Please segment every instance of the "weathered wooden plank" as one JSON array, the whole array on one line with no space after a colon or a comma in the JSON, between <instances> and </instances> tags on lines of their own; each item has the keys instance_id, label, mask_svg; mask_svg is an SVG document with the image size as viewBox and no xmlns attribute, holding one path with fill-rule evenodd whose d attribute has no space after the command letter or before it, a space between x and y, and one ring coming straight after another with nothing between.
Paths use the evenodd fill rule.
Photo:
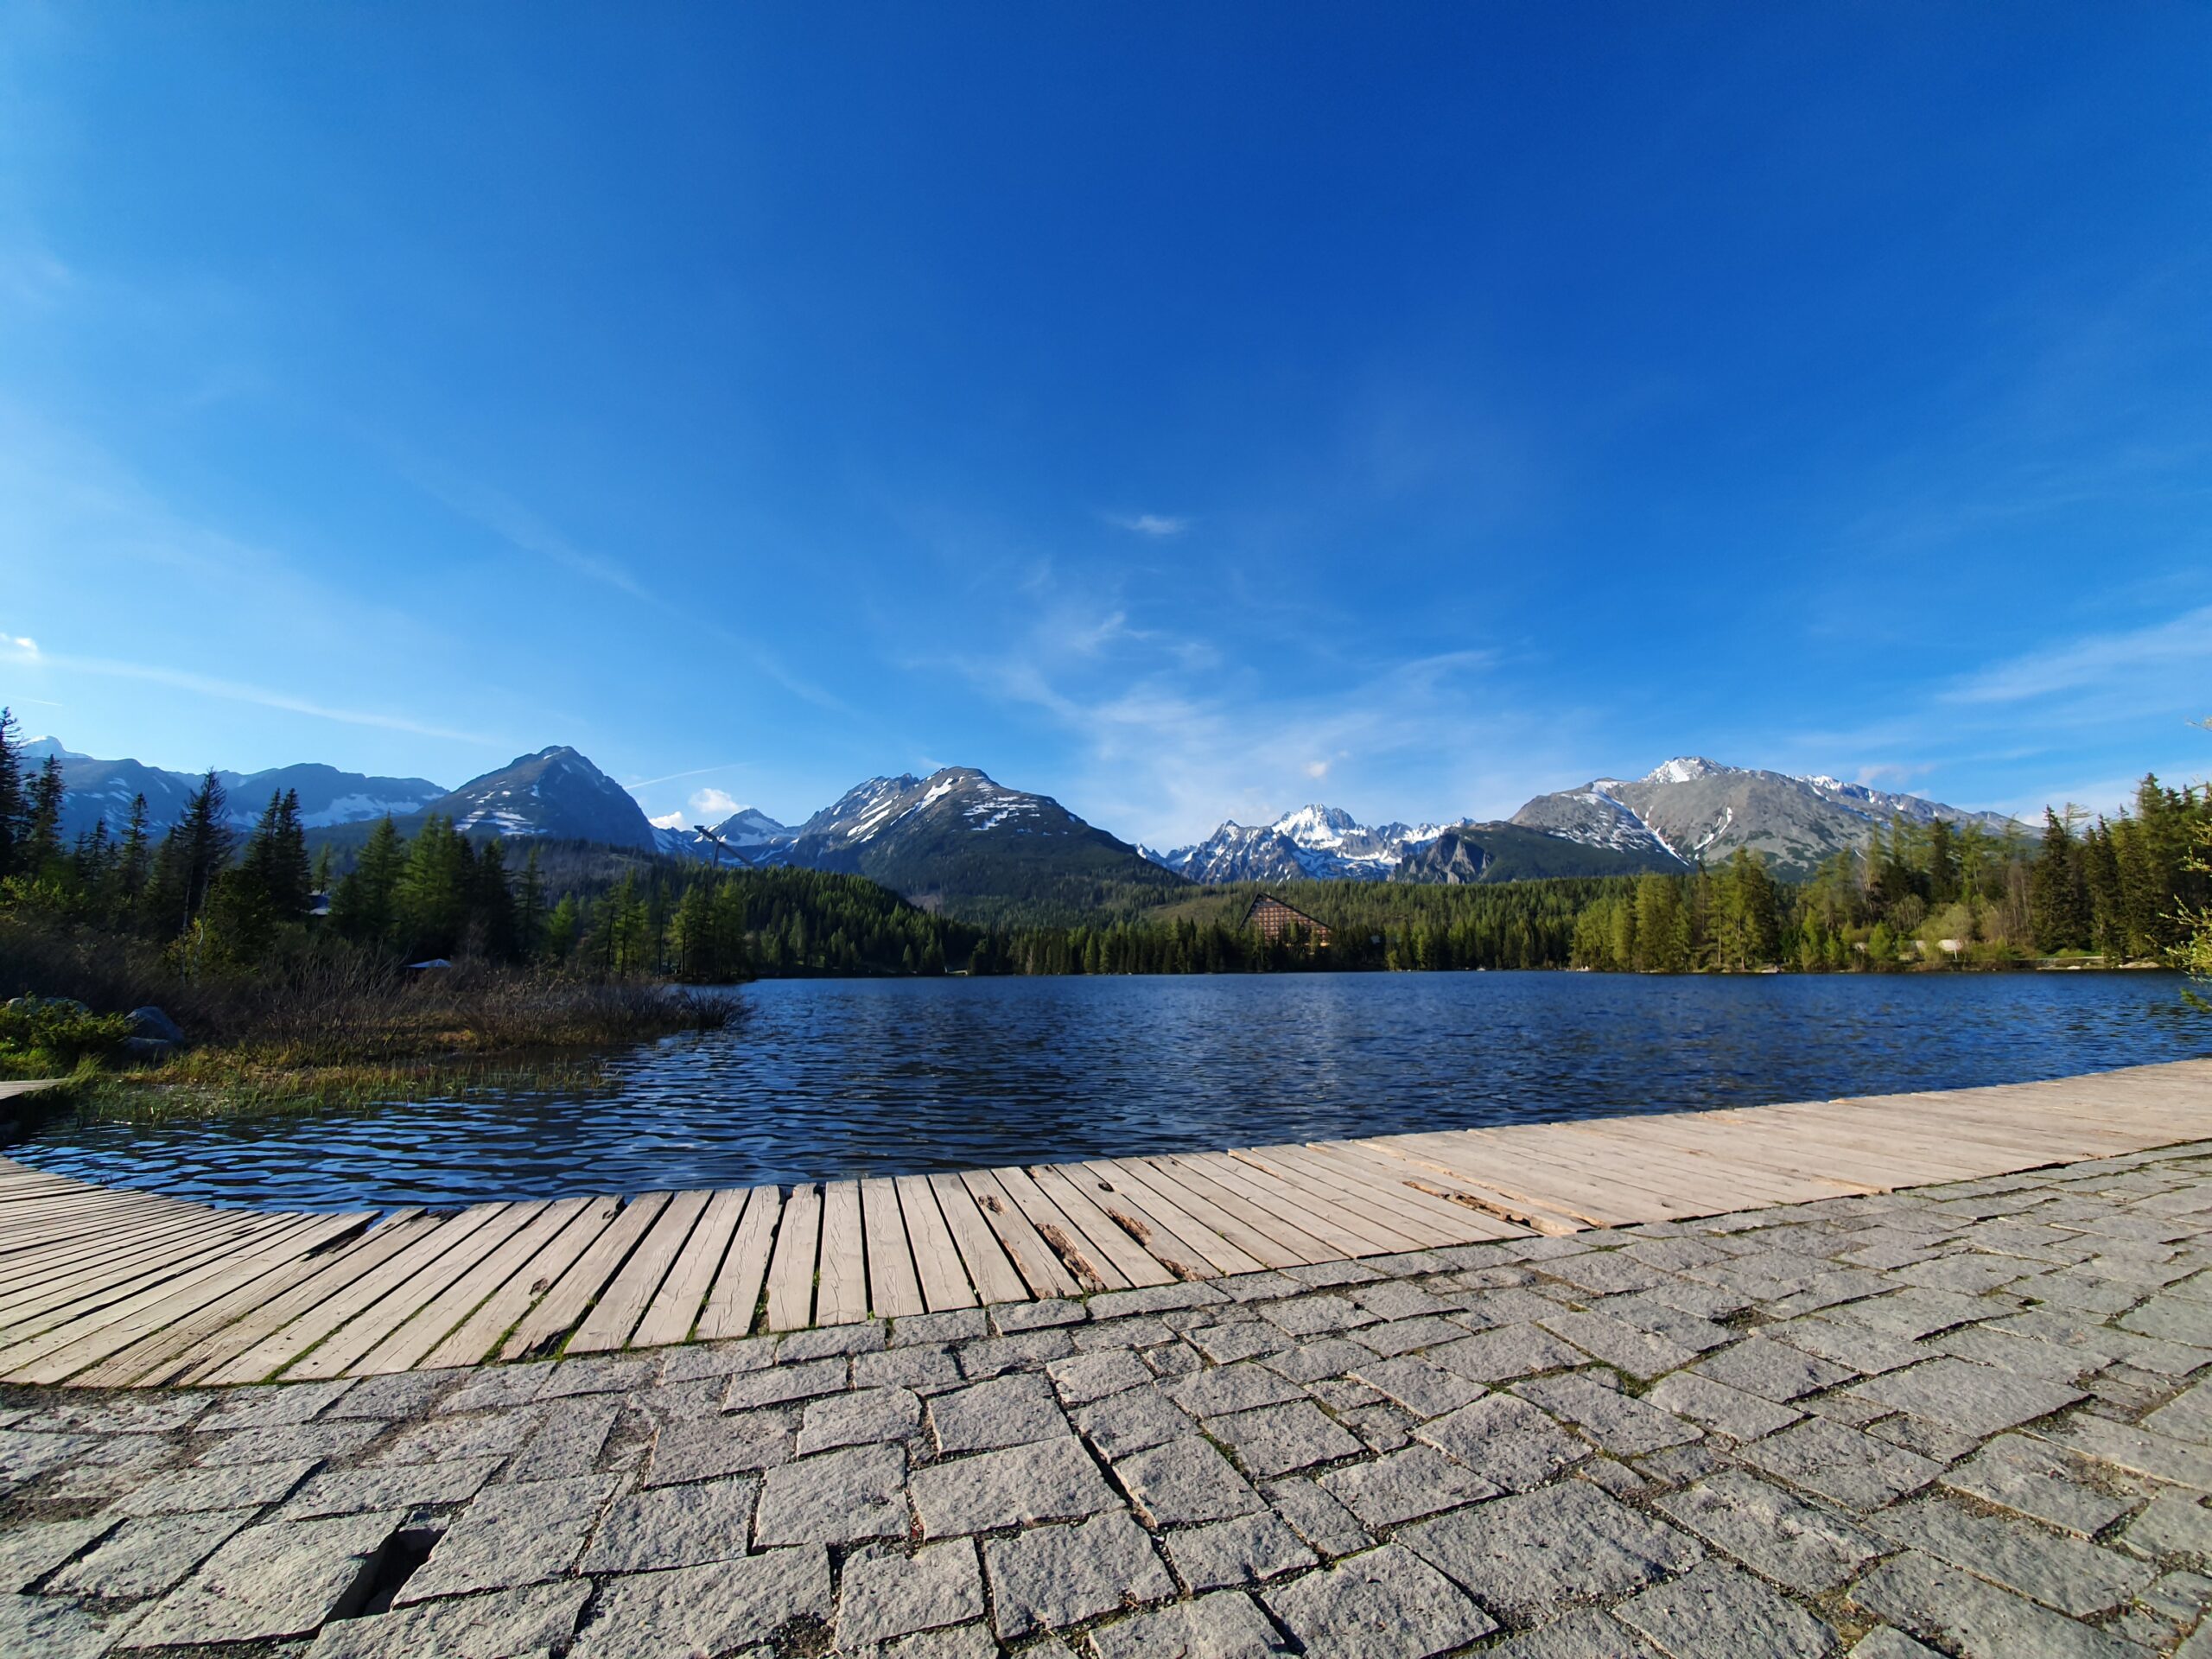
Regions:
<instances>
[{"instance_id":1,"label":"weathered wooden plank","mask_svg":"<svg viewBox=\"0 0 2212 1659\"><path fill-rule=\"evenodd\" d=\"M1175 1282L1180 1274L1143 1247L1057 1166L1037 1166L1027 1172L1039 1187L1134 1287L1155 1286ZM1198 1253L1179 1238L1172 1240L1178 1262L1192 1277L1217 1276Z\"/></svg>"},{"instance_id":2,"label":"weathered wooden plank","mask_svg":"<svg viewBox=\"0 0 2212 1659\"><path fill-rule=\"evenodd\" d=\"M413 1369L493 1293L507 1283L596 1199L573 1198L548 1203L522 1227L399 1325L349 1368L350 1376L383 1375Z\"/></svg>"},{"instance_id":3,"label":"weathered wooden plank","mask_svg":"<svg viewBox=\"0 0 2212 1659\"><path fill-rule=\"evenodd\" d=\"M991 1235L1032 1295L1040 1299L1077 1295L1086 1288L1104 1288L1103 1280L1093 1286L1080 1284L1052 1243L1041 1235L990 1172L969 1171L957 1177ZM957 1208L942 1186L938 1188L947 1218L961 1244L963 1255L979 1286L988 1268L988 1258L971 1255Z\"/></svg>"},{"instance_id":4,"label":"weathered wooden plank","mask_svg":"<svg viewBox=\"0 0 2212 1659\"><path fill-rule=\"evenodd\" d=\"M1178 1204L1135 1171L1107 1160L1091 1160L1077 1166L1092 1186L1096 1202L1157 1257L1161 1254L1154 1236L1175 1240L1181 1246L1199 1252L1216 1273L1226 1274L1241 1274L1286 1263L1256 1258L1209 1226L1189 1209Z\"/></svg>"},{"instance_id":5,"label":"weathered wooden plank","mask_svg":"<svg viewBox=\"0 0 2212 1659\"><path fill-rule=\"evenodd\" d=\"M1281 1268L1341 1259L1338 1252L1280 1217L1233 1193L1212 1186L1189 1171L1162 1159L1111 1160L1112 1166L1138 1172L1151 1188L1176 1202L1269 1267Z\"/></svg>"},{"instance_id":6,"label":"weathered wooden plank","mask_svg":"<svg viewBox=\"0 0 2212 1659\"><path fill-rule=\"evenodd\" d=\"M641 1348L681 1343L690 1335L747 1205L747 1190L740 1188L715 1191L630 1338L630 1345Z\"/></svg>"},{"instance_id":7,"label":"weathered wooden plank","mask_svg":"<svg viewBox=\"0 0 2212 1659\"><path fill-rule=\"evenodd\" d=\"M664 1191L642 1194L630 1200L611 1224L595 1238L538 1302L520 1319L499 1350L502 1359L513 1360L551 1349L567 1334L605 1286L619 1270L669 1203L671 1194Z\"/></svg>"},{"instance_id":8,"label":"weathered wooden plank","mask_svg":"<svg viewBox=\"0 0 2212 1659\"><path fill-rule=\"evenodd\" d=\"M858 1182L849 1180L828 1183L823 1191L822 1233L814 1322L823 1325L859 1322L868 1317L867 1280Z\"/></svg>"},{"instance_id":9,"label":"weathered wooden plank","mask_svg":"<svg viewBox=\"0 0 2212 1659\"><path fill-rule=\"evenodd\" d=\"M808 1184L794 1189L784 1204L766 1281L766 1328L772 1332L804 1328L812 1319L822 1212L820 1188Z\"/></svg>"},{"instance_id":10,"label":"weathered wooden plank","mask_svg":"<svg viewBox=\"0 0 2212 1659\"><path fill-rule=\"evenodd\" d=\"M670 1200L612 1281L607 1284L568 1341L566 1351L578 1353L613 1351L623 1347L652 1297L664 1280L713 1194L705 1189L680 1192Z\"/></svg>"},{"instance_id":11,"label":"weathered wooden plank","mask_svg":"<svg viewBox=\"0 0 2212 1659\"><path fill-rule=\"evenodd\" d=\"M889 1179L870 1178L859 1183L859 1197L866 1250L869 1307L878 1318L897 1318L923 1313L925 1307L896 1187Z\"/></svg>"},{"instance_id":12,"label":"weathered wooden plank","mask_svg":"<svg viewBox=\"0 0 2212 1659\"><path fill-rule=\"evenodd\" d=\"M428 1369L476 1363L491 1357L537 1300L553 1288L575 1262L616 1224L624 1211L620 1198L609 1195L593 1198L517 1268L426 1356L421 1365Z\"/></svg>"},{"instance_id":13,"label":"weathered wooden plank","mask_svg":"<svg viewBox=\"0 0 2212 1659\"><path fill-rule=\"evenodd\" d=\"M926 1178L970 1281L982 1303L1023 1300L1033 1294L1049 1296L1062 1294L1058 1289L1035 1290L1036 1283L1065 1284L1071 1293L1074 1282L1042 1241L1022 1222L1018 1230L1027 1234L1033 1279L1013 1249L1002 1243L1001 1230L1021 1220L1000 1194L988 1200L992 1205L1006 1205L1007 1217L987 1210L985 1200L959 1175L939 1172Z\"/></svg>"},{"instance_id":14,"label":"weathered wooden plank","mask_svg":"<svg viewBox=\"0 0 2212 1659\"><path fill-rule=\"evenodd\" d=\"M783 1208L780 1189L772 1185L751 1188L740 1224L697 1321L696 1337L702 1341L745 1336L751 1332L756 1318Z\"/></svg>"},{"instance_id":15,"label":"weathered wooden plank","mask_svg":"<svg viewBox=\"0 0 2212 1659\"><path fill-rule=\"evenodd\" d=\"M906 1236L912 1248L918 1284L926 1312L936 1312L976 1306L977 1299L963 1268L957 1242L940 1210L938 1196L926 1178L904 1175L893 1182Z\"/></svg>"},{"instance_id":16,"label":"weathered wooden plank","mask_svg":"<svg viewBox=\"0 0 2212 1659\"><path fill-rule=\"evenodd\" d=\"M1084 1289L1094 1291L1129 1287L1129 1282L1110 1259L1096 1250L1050 1197L1039 1190L1027 1171L1011 1166L992 1169L988 1175Z\"/></svg>"}]
</instances>

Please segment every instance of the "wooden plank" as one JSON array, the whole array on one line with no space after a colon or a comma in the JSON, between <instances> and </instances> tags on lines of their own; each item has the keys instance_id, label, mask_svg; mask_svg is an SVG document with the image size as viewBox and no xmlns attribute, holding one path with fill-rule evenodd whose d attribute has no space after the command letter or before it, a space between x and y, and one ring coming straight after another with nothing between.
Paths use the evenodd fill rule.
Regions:
<instances>
[{"instance_id":1,"label":"wooden plank","mask_svg":"<svg viewBox=\"0 0 2212 1659\"><path fill-rule=\"evenodd\" d=\"M1396 1173L1402 1180L1424 1184L1424 1189L1473 1206L1500 1218L1503 1224L1523 1227L1547 1236L1562 1236L1586 1230L1592 1224L1571 1212L1522 1198L1511 1198L1500 1191L1447 1173L1435 1161L1422 1161L1398 1150L1395 1140L1380 1139L1358 1143L1373 1159Z\"/></svg>"},{"instance_id":2,"label":"wooden plank","mask_svg":"<svg viewBox=\"0 0 2212 1659\"><path fill-rule=\"evenodd\" d=\"M1136 1241L1057 1166L1037 1166L1027 1172L1037 1185L1133 1286L1155 1286L1176 1282L1180 1275ZM1217 1276L1197 1252L1179 1238L1172 1241L1183 1264L1193 1277Z\"/></svg>"},{"instance_id":3,"label":"wooden plank","mask_svg":"<svg viewBox=\"0 0 2212 1659\"><path fill-rule=\"evenodd\" d=\"M631 1346L641 1348L681 1343L689 1337L741 1218L748 1196L746 1188L715 1191L631 1337Z\"/></svg>"},{"instance_id":4,"label":"wooden plank","mask_svg":"<svg viewBox=\"0 0 2212 1659\"><path fill-rule=\"evenodd\" d=\"M811 1184L795 1188L784 1205L766 1281L766 1328L772 1332L802 1329L811 1324L822 1216L820 1189Z\"/></svg>"},{"instance_id":5,"label":"wooden plank","mask_svg":"<svg viewBox=\"0 0 2212 1659\"><path fill-rule=\"evenodd\" d=\"M869 1306L877 1317L899 1318L926 1311L895 1185L889 1179L872 1178L860 1182L859 1198L866 1249Z\"/></svg>"},{"instance_id":6,"label":"wooden plank","mask_svg":"<svg viewBox=\"0 0 2212 1659\"><path fill-rule=\"evenodd\" d=\"M976 1306L978 1300L962 1263L958 1246L940 1211L938 1197L926 1178L904 1175L893 1182L906 1236L912 1246L925 1311L936 1312Z\"/></svg>"},{"instance_id":7,"label":"wooden plank","mask_svg":"<svg viewBox=\"0 0 2212 1659\"><path fill-rule=\"evenodd\" d=\"M449 1240L443 1252L416 1265L405 1280L334 1332L285 1370L284 1380L327 1380L348 1373L359 1361L545 1211L544 1201L511 1205L467 1236Z\"/></svg>"},{"instance_id":8,"label":"wooden plank","mask_svg":"<svg viewBox=\"0 0 2212 1659\"><path fill-rule=\"evenodd\" d=\"M709 1190L689 1190L673 1197L569 1339L564 1352L577 1353L614 1351L625 1346L650 1301L667 1275L713 1195Z\"/></svg>"},{"instance_id":9,"label":"wooden plank","mask_svg":"<svg viewBox=\"0 0 2212 1659\"><path fill-rule=\"evenodd\" d=\"M1190 1213L1203 1217L1224 1236L1234 1240L1257 1259L1278 1268L1342 1259L1338 1251L1288 1223L1232 1192L1211 1186L1163 1158L1111 1160L1116 1167L1141 1173L1142 1179L1152 1188L1182 1205Z\"/></svg>"},{"instance_id":10,"label":"wooden plank","mask_svg":"<svg viewBox=\"0 0 2212 1659\"><path fill-rule=\"evenodd\" d=\"M624 1211L621 1199L609 1194L592 1198L563 1227L519 1266L423 1359L423 1368L438 1368L479 1363L491 1358L529 1310L564 1276L571 1267L617 1224Z\"/></svg>"},{"instance_id":11,"label":"wooden plank","mask_svg":"<svg viewBox=\"0 0 2212 1659\"><path fill-rule=\"evenodd\" d=\"M1297 1194L1313 1208L1327 1211L1341 1226L1361 1232L1373 1241L1367 1253L1396 1254L1421 1249L1446 1241L1437 1229L1390 1216L1382 1206L1353 1193L1335 1179L1316 1175L1300 1157L1275 1149L1236 1148L1230 1153L1231 1159Z\"/></svg>"},{"instance_id":12,"label":"wooden plank","mask_svg":"<svg viewBox=\"0 0 2212 1659\"><path fill-rule=\"evenodd\" d=\"M988 1171L962 1172L957 1179L971 1197L980 1217L1032 1296L1043 1299L1077 1295L1086 1288L1105 1288L1103 1280L1090 1287L1078 1282L1054 1246L1039 1232L996 1179ZM957 1205L938 1187L947 1219L961 1244L963 1256L980 1288L983 1283L978 1257L971 1255ZM1023 1300L1022 1296L1000 1299L986 1294L985 1300Z\"/></svg>"},{"instance_id":13,"label":"wooden plank","mask_svg":"<svg viewBox=\"0 0 2212 1659\"><path fill-rule=\"evenodd\" d=\"M700 1341L745 1337L752 1331L756 1317L783 1207L780 1189L772 1185L751 1189L741 1223L699 1317L696 1333Z\"/></svg>"},{"instance_id":14,"label":"wooden plank","mask_svg":"<svg viewBox=\"0 0 2212 1659\"><path fill-rule=\"evenodd\" d=\"M442 1224L414 1210L392 1213L361 1239L334 1252L317 1272L162 1357L133 1379L143 1387L191 1381L214 1370L288 1323L302 1310L316 1306Z\"/></svg>"},{"instance_id":15,"label":"wooden plank","mask_svg":"<svg viewBox=\"0 0 2212 1659\"><path fill-rule=\"evenodd\" d=\"M1013 1204L1078 1283L1092 1292L1129 1287L1129 1282L1110 1260L1092 1248L1080 1230L1037 1185L1024 1169L1004 1166L988 1172L1001 1194Z\"/></svg>"},{"instance_id":16,"label":"wooden plank","mask_svg":"<svg viewBox=\"0 0 2212 1659\"><path fill-rule=\"evenodd\" d=\"M144 1337L70 1380L72 1386L97 1388L159 1385L170 1364L195 1344L274 1302L308 1280L324 1274L347 1255L365 1246L366 1236L345 1240L316 1253L285 1262L264 1275L237 1287L186 1318Z\"/></svg>"},{"instance_id":17,"label":"wooden plank","mask_svg":"<svg viewBox=\"0 0 2212 1659\"><path fill-rule=\"evenodd\" d=\"M814 1322L824 1325L855 1323L867 1319L867 1280L858 1182L848 1180L826 1184L823 1192L822 1232Z\"/></svg>"},{"instance_id":18,"label":"wooden plank","mask_svg":"<svg viewBox=\"0 0 2212 1659\"><path fill-rule=\"evenodd\" d=\"M1501 1218L1489 1211L1468 1205L1438 1190L1434 1182L1421 1182L1418 1173L1406 1165L1379 1156L1366 1144L1357 1142L1318 1143L1307 1150L1360 1172L1376 1190L1392 1193L1410 1192L1443 1219L1441 1224L1460 1230L1465 1243L1527 1236L1530 1229Z\"/></svg>"},{"instance_id":19,"label":"wooden plank","mask_svg":"<svg viewBox=\"0 0 2212 1659\"><path fill-rule=\"evenodd\" d=\"M1074 1282L1044 1243L1021 1220L1001 1194L990 1203L1006 1205L1006 1216L995 1215L960 1175L938 1172L926 1179L980 1303L986 1305L1028 1300L1033 1294L1052 1296L1064 1294L1058 1289L1035 1290L1035 1283L1066 1284L1071 1293ZM1038 1258L1030 1267L1040 1278L1033 1281L1018 1255L1001 1242L1001 1226L1029 1236L1026 1247Z\"/></svg>"},{"instance_id":20,"label":"wooden plank","mask_svg":"<svg viewBox=\"0 0 2212 1659\"><path fill-rule=\"evenodd\" d=\"M1370 1236L1350 1230L1327 1212L1316 1213L1308 1198L1225 1154L1205 1154L1146 1160L1148 1166L1163 1168L1226 1207L1231 1200L1249 1207L1322 1245L1334 1260L1382 1252L1389 1248Z\"/></svg>"},{"instance_id":21,"label":"wooden plank","mask_svg":"<svg viewBox=\"0 0 2212 1659\"><path fill-rule=\"evenodd\" d=\"M551 1350L568 1333L658 1219L672 1195L663 1191L642 1194L630 1200L611 1224L595 1238L538 1302L518 1321L499 1351L503 1360L512 1360Z\"/></svg>"},{"instance_id":22,"label":"wooden plank","mask_svg":"<svg viewBox=\"0 0 2212 1659\"><path fill-rule=\"evenodd\" d=\"M1371 1202L1386 1219L1416 1221L1439 1234L1438 1243L1447 1245L1522 1236L1522 1230L1408 1182L1395 1171L1379 1165L1355 1142L1315 1142L1291 1149L1290 1155L1318 1177L1325 1177Z\"/></svg>"},{"instance_id":23,"label":"wooden plank","mask_svg":"<svg viewBox=\"0 0 2212 1659\"><path fill-rule=\"evenodd\" d=\"M195 1313L240 1287L258 1281L274 1268L315 1253L366 1224L367 1213L301 1219L298 1224L258 1240L224 1262L107 1311L98 1319L66 1328L79 1334L31 1362L9 1361L8 1372L16 1381L55 1384Z\"/></svg>"},{"instance_id":24,"label":"wooden plank","mask_svg":"<svg viewBox=\"0 0 2212 1659\"><path fill-rule=\"evenodd\" d=\"M577 1197L547 1203L523 1226L397 1327L348 1369L349 1376L383 1375L413 1369L490 1295L510 1280L597 1199Z\"/></svg>"},{"instance_id":25,"label":"wooden plank","mask_svg":"<svg viewBox=\"0 0 2212 1659\"><path fill-rule=\"evenodd\" d=\"M213 1370L195 1374L194 1380L215 1382L256 1382L272 1377L353 1318L405 1282L418 1269L506 1209L505 1204L493 1203L471 1207L458 1216L437 1221L412 1237L405 1248L386 1259L375 1270L353 1281L321 1302L302 1310L286 1324Z\"/></svg>"},{"instance_id":26,"label":"wooden plank","mask_svg":"<svg viewBox=\"0 0 2212 1659\"><path fill-rule=\"evenodd\" d=\"M66 1249L7 1276L5 1296L0 1298L0 1333L34 1325L54 1308L91 1300L111 1287L134 1282L175 1261L197 1255L223 1241L250 1237L272 1224L267 1220L213 1224L188 1223L155 1232L118 1235L105 1251L98 1242L75 1241Z\"/></svg>"},{"instance_id":27,"label":"wooden plank","mask_svg":"<svg viewBox=\"0 0 2212 1659\"><path fill-rule=\"evenodd\" d=\"M0 1366L6 1364L6 1354L44 1332L92 1316L103 1308L193 1274L297 1223L275 1217L264 1222L206 1232L168 1245L148 1255L131 1255L123 1262L106 1268L89 1269L29 1292L8 1311L3 1325L8 1347L0 1349Z\"/></svg>"},{"instance_id":28,"label":"wooden plank","mask_svg":"<svg viewBox=\"0 0 2212 1659\"><path fill-rule=\"evenodd\" d=\"M1077 1166L1095 1192L1097 1204L1128 1230L1145 1230L1133 1234L1156 1255L1160 1253L1145 1233L1156 1229L1160 1236L1175 1238L1202 1255L1216 1273L1230 1274L1257 1271L1283 1262L1255 1257L1162 1192L1136 1172L1106 1160L1091 1160Z\"/></svg>"}]
</instances>

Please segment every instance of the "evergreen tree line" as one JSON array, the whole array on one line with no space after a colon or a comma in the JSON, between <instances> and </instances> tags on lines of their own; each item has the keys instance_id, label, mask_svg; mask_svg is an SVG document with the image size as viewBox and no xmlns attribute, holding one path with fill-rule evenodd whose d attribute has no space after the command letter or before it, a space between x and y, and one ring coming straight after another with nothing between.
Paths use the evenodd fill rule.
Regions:
<instances>
[{"instance_id":1,"label":"evergreen tree line","mask_svg":"<svg viewBox=\"0 0 2212 1659\"><path fill-rule=\"evenodd\" d=\"M2004 967L2076 953L2116 963L2177 960L2190 944L2195 918L2212 902L2212 878L2198 849L2212 840L2212 791L2168 788L2147 776L2138 788L2133 810L2109 818L2047 811L2041 840L1993 836L1973 826L1899 821L1876 828L1865 849L1830 858L1808 882L1792 887L1772 882L1756 858L1740 849L1719 869L1677 877L1651 874L1594 903L1575 925L1574 965L1609 970L1677 971L1779 967L1805 971L1873 971L1924 963Z\"/></svg>"}]
</instances>

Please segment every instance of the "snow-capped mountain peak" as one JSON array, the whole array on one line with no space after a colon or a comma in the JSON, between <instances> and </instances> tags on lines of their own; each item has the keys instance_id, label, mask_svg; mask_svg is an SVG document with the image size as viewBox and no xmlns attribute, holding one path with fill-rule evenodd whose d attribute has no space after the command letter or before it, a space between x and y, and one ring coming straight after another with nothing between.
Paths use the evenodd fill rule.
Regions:
<instances>
[{"instance_id":1,"label":"snow-capped mountain peak","mask_svg":"<svg viewBox=\"0 0 2212 1659\"><path fill-rule=\"evenodd\" d=\"M1671 759L1646 775L1641 781L1649 784L1675 784L1689 782L1699 779L1731 773L1740 769L1719 764L1702 757L1688 756Z\"/></svg>"},{"instance_id":2,"label":"snow-capped mountain peak","mask_svg":"<svg viewBox=\"0 0 2212 1659\"><path fill-rule=\"evenodd\" d=\"M1363 825L1345 810L1315 803L1288 812L1264 825L1249 826L1226 820L1204 842L1164 853L1144 849L1151 861L1198 881L1386 879L1407 855L1429 844L1440 832L1436 826Z\"/></svg>"}]
</instances>

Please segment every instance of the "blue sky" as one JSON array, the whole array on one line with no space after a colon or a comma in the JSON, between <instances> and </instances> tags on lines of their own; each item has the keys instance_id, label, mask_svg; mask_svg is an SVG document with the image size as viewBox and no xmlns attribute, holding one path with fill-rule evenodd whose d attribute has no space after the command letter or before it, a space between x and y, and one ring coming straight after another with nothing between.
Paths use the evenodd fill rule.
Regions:
<instances>
[{"instance_id":1,"label":"blue sky","mask_svg":"<svg viewBox=\"0 0 2212 1659\"><path fill-rule=\"evenodd\" d=\"M1531 793L1696 753L2021 810L2067 797L2108 805L2143 769L2200 777L2211 763L2212 537L2212 11L2200 6L423 8L0 5L0 700L78 749L187 768L317 760L453 783L550 742L574 742L662 812L745 801L795 819L868 774L969 763L1154 843L1324 798L1373 820L1505 814Z\"/></svg>"}]
</instances>

